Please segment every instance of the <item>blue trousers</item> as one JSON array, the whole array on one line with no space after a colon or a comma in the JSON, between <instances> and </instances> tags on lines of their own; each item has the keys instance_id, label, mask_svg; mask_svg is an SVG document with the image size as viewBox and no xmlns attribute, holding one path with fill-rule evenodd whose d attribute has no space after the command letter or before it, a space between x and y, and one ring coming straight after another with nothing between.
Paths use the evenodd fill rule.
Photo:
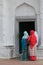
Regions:
<instances>
[{"instance_id":1,"label":"blue trousers","mask_svg":"<svg viewBox=\"0 0 43 65\"><path fill-rule=\"evenodd\" d=\"M27 61L28 59L28 54L27 47L23 49L22 52L20 59L24 61Z\"/></svg>"}]
</instances>

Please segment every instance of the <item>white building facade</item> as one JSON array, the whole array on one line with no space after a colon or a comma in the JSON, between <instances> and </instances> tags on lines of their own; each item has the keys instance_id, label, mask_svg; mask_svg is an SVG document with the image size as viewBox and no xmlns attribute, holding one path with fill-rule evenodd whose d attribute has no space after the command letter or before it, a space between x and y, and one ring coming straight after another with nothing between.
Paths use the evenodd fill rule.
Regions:
<instances>
[{"instance_id":1,"label":"white building facade","mask_svg":"<svg viewBox=\"0 0 43 65\"><path fill-rule=\"evenodd\" d=\"M19 57L20 53L19 55L19 22L26 21L24 22L29 21L27 22L32 21L34 21L35 25L35 30L38 32L39 36L39 45L37 49L38 53L37 51L37 55L38 59L43 59L43 0L0 0L0 58L12 58Z\"/></svg>"}]
</instances>

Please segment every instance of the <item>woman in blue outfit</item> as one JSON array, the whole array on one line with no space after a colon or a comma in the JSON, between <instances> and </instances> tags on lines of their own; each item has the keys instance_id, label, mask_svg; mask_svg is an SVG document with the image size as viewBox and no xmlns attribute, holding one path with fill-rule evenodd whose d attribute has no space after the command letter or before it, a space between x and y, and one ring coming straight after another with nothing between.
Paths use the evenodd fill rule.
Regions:
<instances>
[{"instance_id":1,"label":"woman in blue outfit","mask_svg":"<svg viewBox=\"0 0 43 65\"><path fill-rule=\"evenodd\" d=\"M28 60L28 53L27 48L26 41L29 35L28 35L27 31L24 31L24 34L21 40L22 48L21 60Z\"/></svg>"}]
</instances>

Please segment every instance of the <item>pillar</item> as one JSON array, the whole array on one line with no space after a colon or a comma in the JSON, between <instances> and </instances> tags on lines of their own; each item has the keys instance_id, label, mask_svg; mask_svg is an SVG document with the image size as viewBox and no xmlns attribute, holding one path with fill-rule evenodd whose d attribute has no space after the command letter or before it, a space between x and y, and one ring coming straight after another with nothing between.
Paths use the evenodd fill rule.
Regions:
<instances>
[{"instance_id":1,"label":"pillar","mask_svg":"<svg viewBox=\"0 0 43 65\"><path fill-rule=\"evenodd\" d=\"M41 45L43 48L43 0L40 0L40 19L41 31L40 29L41 33Z\"/></svg>"}]
</instances>

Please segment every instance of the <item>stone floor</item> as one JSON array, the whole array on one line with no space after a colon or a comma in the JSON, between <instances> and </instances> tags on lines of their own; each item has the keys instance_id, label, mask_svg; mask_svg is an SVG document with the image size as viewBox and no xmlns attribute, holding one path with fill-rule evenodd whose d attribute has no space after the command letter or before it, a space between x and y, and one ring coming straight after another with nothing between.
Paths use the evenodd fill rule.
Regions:
<instances>
[{"instance_id":1,"label":"stone floor","mask_svg":"<svg viewBox=\"0 0 43 65\"><path fill-rule=\"evenodd\" d=\"M21 61L17 59L10 59L6 60L4 59L0 59L0 65L43 65L43 60L31 61Z\"/></svg>"}]
</instances>

